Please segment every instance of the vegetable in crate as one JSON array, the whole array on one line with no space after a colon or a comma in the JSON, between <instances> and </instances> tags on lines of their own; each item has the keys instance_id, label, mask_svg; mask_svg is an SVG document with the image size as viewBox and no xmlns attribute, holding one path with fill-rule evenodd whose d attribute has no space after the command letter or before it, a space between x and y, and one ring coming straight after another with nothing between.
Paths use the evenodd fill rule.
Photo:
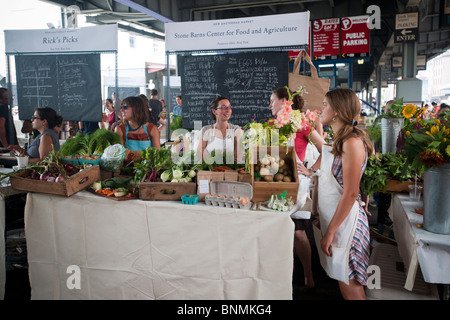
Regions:
<instances>
[{"instance_id":1,"label":"vegetable in crate","mask_svg":"<svg viewBox=\"0 0 450 320\"><path fill-rule=\"evenodd\" d=\"M0 173L0 180L10 177L10 176L19 172L27 172L29 179L58 183L64 181L84 168L84 166L74 165L68 163L64 163L58 153L53 149L45 159L34 164L32 164L25 168L6 174Z\"/></svg>"},{"instance_id":2,"label":"vegetable in crate","mask_svg":"<svg viewBox=\"0 0 450 320\"><path fill-rule=\"evenodd\" d=\"M158 149L154 147L149 147L149 148L142 150L142 156L141 161L134 164L135 172L134 177L135 181L141 181L156 182L159 177L160 172L173 167L174 165L171 158L171 149L162 148Z\"/></svg>"}]
</instances>

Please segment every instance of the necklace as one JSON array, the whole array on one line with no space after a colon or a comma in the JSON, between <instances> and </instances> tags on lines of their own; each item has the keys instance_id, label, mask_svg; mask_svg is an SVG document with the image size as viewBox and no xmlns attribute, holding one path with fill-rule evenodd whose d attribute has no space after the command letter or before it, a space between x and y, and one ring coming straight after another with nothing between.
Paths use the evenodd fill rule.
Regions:
<instances>
[{"instance_id":1,"label":"necklace","mask_svg":"<svg viewBox=\"0 0 450 320\"><path fill-rule=\"evenodd\" d=\"M128 123L129 129L129 131L136 131L140 128L141 128L142 125L139 125L136 129L132 129L130 125Z\"/></svg>"}]
</instances>

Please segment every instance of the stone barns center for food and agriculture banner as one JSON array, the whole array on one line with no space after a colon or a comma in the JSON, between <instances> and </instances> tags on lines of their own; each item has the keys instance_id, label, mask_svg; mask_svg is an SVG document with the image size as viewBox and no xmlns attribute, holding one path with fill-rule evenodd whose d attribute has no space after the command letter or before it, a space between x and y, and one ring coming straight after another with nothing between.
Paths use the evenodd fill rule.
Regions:
<instances>
[{"instance_id":1,"label":"stone barns center for food and agriculture banner","mask_svg":"<svg viewBox=\"0 0 450 320\"><path fill-rule=\"evenodd\" d=\"M309 11L306 12L245 18L203 21L170 23L165 23L166 37L166 51L189 51L210 50L255 48L300 46L308 44Z\"/></svg>"}]
</instances>

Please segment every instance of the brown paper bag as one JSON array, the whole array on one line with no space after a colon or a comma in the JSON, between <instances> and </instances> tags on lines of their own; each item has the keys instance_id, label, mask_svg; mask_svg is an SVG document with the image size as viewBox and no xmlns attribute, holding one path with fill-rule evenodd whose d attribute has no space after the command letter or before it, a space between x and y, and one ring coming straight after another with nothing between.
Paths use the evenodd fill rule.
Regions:
<instances>
[{"instance_id":1,"label":"brown paper bag","mask_svg":"<svg viewBox=\"0 0 450 320\"><path fill-rule=\"evenodd\" d=\"M299 52L294 65L293 73L289 73L288 86L294 92L298 91L300 87L304 86L305 88L302 96L305 102L304 111L308 109L312 111L322 108L324 96L329 91L330 79L326 78L319 78L318 75L317 70L312 62L310 57L306 51L303 50ZM301 58L310 65L312 77L299 75Z\"/></svg>"}]
</instances>

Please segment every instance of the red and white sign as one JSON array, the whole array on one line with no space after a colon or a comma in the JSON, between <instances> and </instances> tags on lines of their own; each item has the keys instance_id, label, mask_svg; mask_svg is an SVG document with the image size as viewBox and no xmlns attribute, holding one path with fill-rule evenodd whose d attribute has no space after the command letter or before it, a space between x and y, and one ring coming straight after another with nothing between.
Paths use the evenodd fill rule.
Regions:
<instances>
[{"instance_id":1,"label":"red and white sign","mask_svg":"<svg viewBox=\"0 0 450 320\"><path fill-rule=\"evenodd\" d=\"M369 16L365 16L347 17L341 19L341 51L342 57L352 56L357 55L359 56L363 53L369 53L369 46L370 32L367 21L368 23Z\"/></svg>"},{"instance_id":2,"label":"red and white sign","mask_svg":"<svg viewBox=\"0 0 450 320\"><path fill-rule=\"evenodd\" d=\"M314 20L312 24L313 36L313 55L316 59L321 57L330 56L338 56L340 53L340 18L334 18L331 19Z\"/></svg>"}]
</instances>

